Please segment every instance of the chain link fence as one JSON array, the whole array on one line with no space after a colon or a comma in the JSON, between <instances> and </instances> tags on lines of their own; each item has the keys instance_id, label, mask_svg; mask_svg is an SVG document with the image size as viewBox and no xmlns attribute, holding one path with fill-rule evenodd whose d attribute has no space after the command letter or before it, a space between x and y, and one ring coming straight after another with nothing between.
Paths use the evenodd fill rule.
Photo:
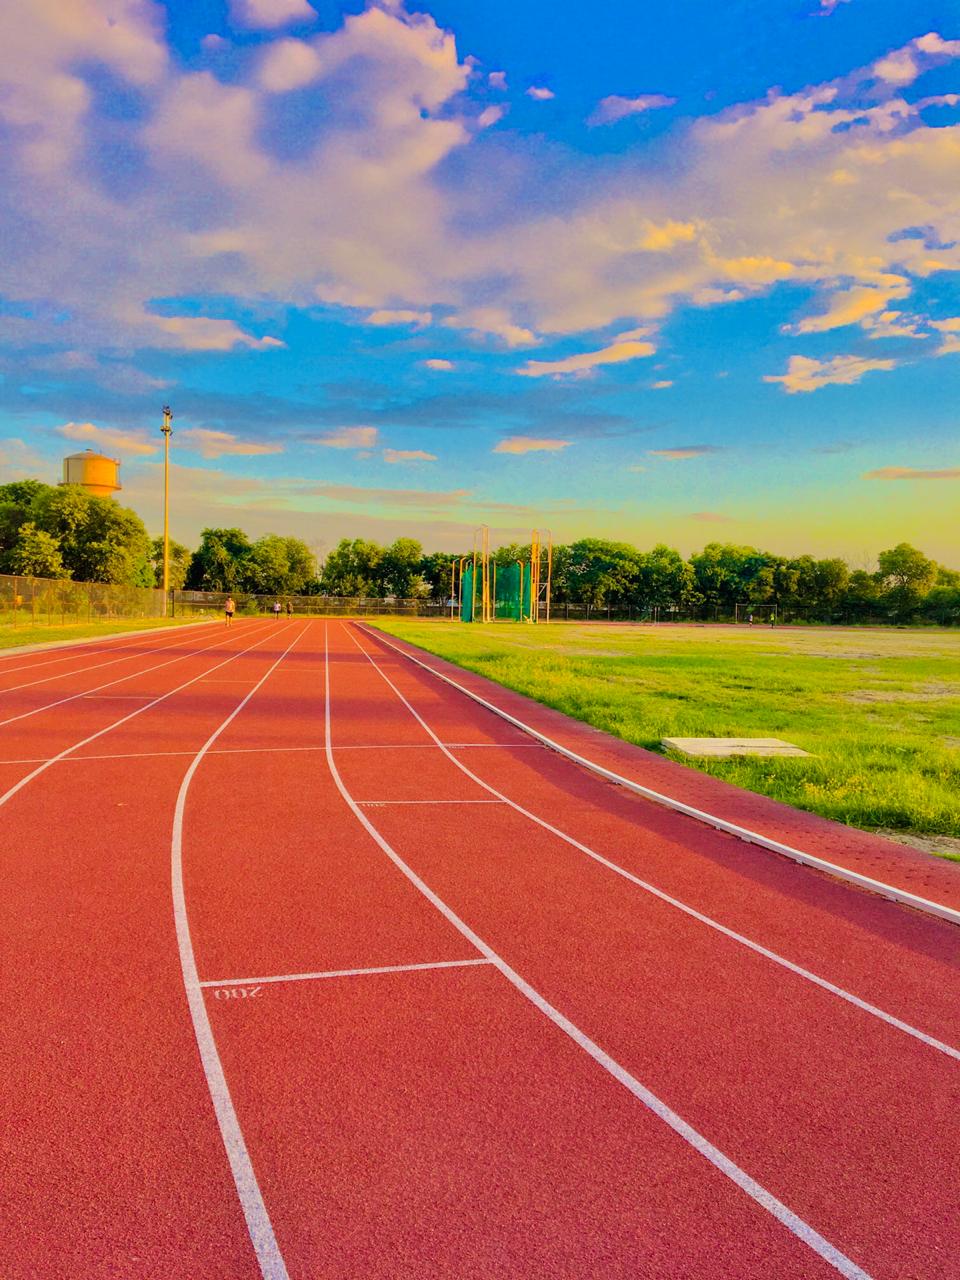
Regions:
<instances>
[{"instance_id":1,"label":"chain link fence","mask_svg":"<svg viewBox=\"0 0 960 1280\"><path fill-rule=\"evenodd\" d=\"M111 620L161 617L164 613L164 594L162 590L113 584L75 582L71 580L51 580L26 576L0 575L0 625L24 626L63 625L69 623L92 623Z\"/></svg>"},{"instance_id":2,"label":"chain link fence","mask_svg":"<svg viewBox=\"0 0 960 1280\"><path fill-rule=\"evenodd\" d=\"M263 616L275 613L275 605L279 603L281 616L448 616L450 611L447 605L425 599L407 599L278 594L274 595L179 590L171 591L171 612L173 616L205 615L213 612L222 613L228 594L232 594L238 616Z\"/></svg>"},{"instance_id":3,"label":"chain link fence","mask_svg":"<svg viewBox=\"0 0 960 1280\"><path fill-rule=\"evenodd\" d=\"M6 575L0 575L0 625L25 626L57 625L165 616L164 595L161 589ZM891 625L891 618L875 604L841 605L831 609L799 605L742 604L631 608L606 605L594 606L554 602L550 610L549 621L598 622L788 624ZM278 602L281 616L392 616L456 618L460 609L446 600L234 593L233 597L239 616L268 616L274 613ZM169 616L202 618L222 614L228 592L171 590L166 612ZM546 621L546 606L540 605L540 620ZM949 624L953 619L937 620Z\"/></svg>"}]
</instances>

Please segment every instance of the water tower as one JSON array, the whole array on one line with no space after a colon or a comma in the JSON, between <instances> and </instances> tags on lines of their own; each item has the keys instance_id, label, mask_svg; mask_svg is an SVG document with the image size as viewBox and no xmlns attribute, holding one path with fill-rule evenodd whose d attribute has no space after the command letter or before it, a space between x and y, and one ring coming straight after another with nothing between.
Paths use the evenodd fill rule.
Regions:
<instances>
[{"instance_id":1,"label":"water tower","mask_svg":"<svg viewBox=\"0 0 960 1280\"><path fill-rule=\"evenodd\" d=\"M119 461L88 449L68 456L63 461L63 477L62 484L77 484L94 497L109 497L122 487L119 480Z\"/></svg>"}]
</instances>

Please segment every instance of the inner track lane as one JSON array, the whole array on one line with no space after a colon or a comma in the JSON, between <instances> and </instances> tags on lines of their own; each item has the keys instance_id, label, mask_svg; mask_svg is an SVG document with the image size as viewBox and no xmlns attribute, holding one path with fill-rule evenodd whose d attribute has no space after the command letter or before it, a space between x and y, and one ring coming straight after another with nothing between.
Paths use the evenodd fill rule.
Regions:
<instances>
[{"instance_id":1,"label":"inner track lane","mask_svg":"<svg viewBox=\"0 0 960 1280\"><path fill-rule=\"evenodd\" d=\"M42 775L54 765L93 742L127 724L175 695L205 679L213 672L220 669L289 630L289 625L277 631L270 631L255 642L232 654L171 689L151 698L142 705L78 740L49 757L9 786L0 796L0 807L6 804L27 785ZM175 659L159 666L166 666L182 659ZM196 653L186 656L197 657Z\"/></svg>"}]
</instances>

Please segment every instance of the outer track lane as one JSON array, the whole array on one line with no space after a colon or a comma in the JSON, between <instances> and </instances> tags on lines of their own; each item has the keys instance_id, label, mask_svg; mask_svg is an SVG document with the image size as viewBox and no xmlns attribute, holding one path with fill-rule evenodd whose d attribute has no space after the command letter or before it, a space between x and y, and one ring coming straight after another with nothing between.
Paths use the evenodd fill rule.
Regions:
<instances>
[{"instance_id":1,"label":"outer track lane","mask_svg":"<svg viewBox=\"0 0 960 1280\"><path fill-rule=\"evenodd\" d=\"M674 801L704 814L703 825L717 829L715 818L761 836L759 840L777 842L832 865L839 872L850 872L946 909L954 925L960 916L960 871L955 864L864 831L854 829L744 789L609 735L403 642L377 634L380 642L431 672L431 680L450 682L471 699L480 698L498 710L497 721L511 715L555 744L561 753L567 751L598 768L662 797L668 810L677 813Z\"/></svg>"},{"instance_id":2,"label":"outer track lane","mask_svg":"<svg viewBox=\"0 0 960 1280\"><path fill-rule=\"evenodd\" d=\"M402 857L525 976L635 1074L829 1239L877 1276L941 1277L952 1266L951 1207L960 1201L960 1180L950 1152L958 1085L957 1064L660 904L508 808L385 806L369 815ZM354 700L382 705L381 740L392 742L403 703L386 704L373 667L354 669L349 683ZM417 785L403 752L384 753L383 770ZM422 798L441 798L438 768L431 767ZM446 760L451 786L458 771Z\"/></svg>"},{"instance_id":3,"label":"outer track lane","mask_svg":"<svg viewBox=\"0 0 960 1280\"><path fill-rule=\"evenodd\" d=\"M0 656L0 693L9 686L32 679L35 674L55 674L72 666L86 665L100 658L125 656L129 652L138 652L144 643L149 644L162 637L200 635L206 630L217 626L216 621L182 628L158 628L149 632L110 640L106 637L84 642L78 641L64 645L57 650L40 650L26 654L16 648L5 650Z\"/></svg>"},{"instance_id":4,"label":"outer track lane","mask_svg":"<svg viewBox=\"0 0 960 1280\"><path fill-rule=\"evenodd\" d=\"M228 693L231 682L244 675L232 665L215 672L214 668L226 659L238 659L242 651L267 639L272 634L273 624L264 624L207 637L203 643L171 656L160 655L143 670L131 674L122 684L92 696L76 694L60 705L45 707L24 718L0 726L0 779L10 785L9 779L24 778L47 761L93 735L101 734L124 722L137 726L141 715L155 699L163 698L179 687L206 673L224 683L222 693ZM99 737L89 748L89 753L158 750L159 737L152 737L145 748L137 727L130 736L112 738L108 749ZM180 750L184 745L174 734L172 740ZM162 722L155 717L154 727Z\"/></svg>"},{"instance_id":5,"label":"outer track lane","mask_svg":"<svg viewBox=\"0 0 960 1280\"><path fill-rule=\"evenodd\" d=\"M4 720L22 708L47 702L51 703L76 690L122 679L132 669L127 665L138 660L155 660L157 654L187 652L197 646L203 647L205 637L213 637L225 628L221 627L206 627L192 635L167 631L160 631L113 650L86 652L43 662L26 668L0 668L0 720ZM68 681L72 684L61 688L63 681Z\"/></svg>"},{"instance_id":6,"label":"outer track lane","mask_svg":"<svg viewBox=\"0 0 960 1280\"><path fill-rule=\"evenodd\" d=\"M183 847L186 905L201 979L209 1013L237 1117L286 1267L292 1277L558 1276L637 1277L737 1276L745 1280L817 1280L837 1273L675 1137L486 965L234 985L223 980L477 958L477 952L393 867L340 798L321 756L309 749L256 757L241 750L261 742L312 748L322 741L322 625L313 631L216 743L236 753L204 758L187 795ZM356 662L340 643L334 669L334 732L382 717L356 685ZM422 768L422 782L440 781L430 760Z\"/></svg>"},{"instance_id":7,"label":"outer track lane","mask_svg":"<svg viewBox=\"0 0 960 1280\"><path fill-rule=\"evenodd\" d=\"M169 834L174 802L189 756L87 761L55 766L12 798L3 810L5 841L2 923L4 963L0 985L7 1014L2 1066L7 1110L2 1130L8 1236L3 1269L5 1280L77 1280L105 1276L190 1280L200 1276L239 1280L258 1274L196 1057L184 999L169 899ZM264 627L262 646L221 671L243 669L245 685L194 685L135 719L142 745L162 727L187 747L222 721L226 696L235 704L285 647L284 630ZM208 655L201 670L211 669L223 652ZM113 734L99 739L105 751Z\"/></svg>"},{"instance_id":8,"label":"outer track lane","mask_svg":"<svg viewBox=\"0 0 960 1280\"><path fill-rule=\"evenodd\" d=\"M960 1047L960 1005L956 993L960 967L960 941L955 927L864 893L655 805L595 777L543 747L373 641L371 634L353 634L396 688L444 743L503 742L503 749L451 746L451 754L483 783L645 881L748 938L954 1046ZM405 774L391 776L391 787L403 787ZM474 785L461 773L456 786Z\"/></svg>"}]
</instances>

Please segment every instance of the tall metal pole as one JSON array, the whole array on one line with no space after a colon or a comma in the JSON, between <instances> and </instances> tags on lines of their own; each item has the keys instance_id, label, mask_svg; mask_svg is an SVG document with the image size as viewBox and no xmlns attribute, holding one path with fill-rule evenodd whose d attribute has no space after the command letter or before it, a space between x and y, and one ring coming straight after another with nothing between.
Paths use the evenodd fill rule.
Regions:
<instances>
[{"instance_id":1,"label":"tall metal pole","mask_svg":"<svg viewBox=\"0 0 960 1280\"><path fill-rule=\"evenodd\" d=\"M162 408L163 422L161 430L164 435L164 491L163 514L163 552L162 585L164 595L163 612L167 616L169 593L169 444L172 431L171 423L172 415L169 405Z\"/></svg>"}]
</instances>

